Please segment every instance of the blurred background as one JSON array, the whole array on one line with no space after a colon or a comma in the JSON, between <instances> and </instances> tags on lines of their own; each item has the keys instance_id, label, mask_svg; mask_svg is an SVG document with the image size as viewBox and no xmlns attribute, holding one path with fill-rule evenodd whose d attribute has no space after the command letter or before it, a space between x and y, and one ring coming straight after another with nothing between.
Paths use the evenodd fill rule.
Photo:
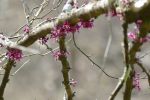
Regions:
<instances>
[{"instance_id":1,"label":"blurred background","mask_svg":"<svg viewBox=\"0 0 150 100\"><path fill-rule=\"evenodd\" d=\"M5 96L5 100L63 100L64 93L65 90L62 84L63 78L61 72L61 66L60 62L56 60L49 54L43 57L38 55L26 58L25 58L20 62L18 62L16 67L12 69L11 73L15 72L26 60L31 59L31 61L24 66L15 76L10 76L10 80L6 88L4 98ZM75 34L77 45L98 64L101 65L103 64L105 50L108 40L109 36L112 35L112 40L104 68L107 73L113 76L118 77L122 76L123 70L123 59L121 43L122 41L122 34L121 21L117 18L112 18L110 20L104 15L96 19L94 23L94 27L91 29L84 29L80 30L80 32ZM78 82L76 86L71 88L76 92L75 100L107 100L109 96L117 84L118 80L112 79L103 74L100 69L95 66L84 56L76 49L74 45L72 40L67 43L68 51L72 54L69 57L69 62L72 69L71 69L70 73L70 77L74 79ZM26 24L26 20L23 9L22 4L20 0L0 0L0 31L9 36L14 33L22 26ZM150 92L147 80L140 80L141 91L133 90L132 96L132 100L149 100L150 96ZM43 19L44 20L48 18L56 17L60 13L63 6L66 0L64 0L60 7L55 11L51 13ZM26 0L30 8L31 9L41 4L42 0ZM36 48L42 52L46 52L45 47L36 42L32 47ZM144 64L148 69L150 64L149 61L150 56L148 55L141 59ZM52 7L53 0L50 0L50 5L39 15L41 16L47 13ZM148 47L149 43L148 43L143 46L142 51L139 55L141 55L149 51ZM119 93L115 100L122 100L123 92L123 88ZM57 47L57 43L56 45L53 40L48 44L53 48ZM129 29L133 30L133 25L131 25ZM38 20L35 24L40 22L43 20ZM141 70L137 69L141 74L143 74ZM72 37L68 36L68 40ZM2 79L2 76L0 76L0 79Z\"/></svg>"}]
</instances>

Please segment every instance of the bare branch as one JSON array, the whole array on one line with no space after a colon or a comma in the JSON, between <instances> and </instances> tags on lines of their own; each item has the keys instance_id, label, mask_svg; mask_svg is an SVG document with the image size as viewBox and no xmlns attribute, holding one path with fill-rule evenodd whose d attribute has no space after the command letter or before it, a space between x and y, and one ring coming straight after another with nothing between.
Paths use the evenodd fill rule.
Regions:
<instances>
[{"instance_id":1,"label":"bare branch","mask_svg":"<svg viewBox=\"0 0 150 100\"><path fill-rule=\"evenodd\" d=\"M17 72L21 70L19 69L22 69L30 60L30 59L26 61L21 65L22 66L18 68L12 75L12 76L16 75Z\"/></svg>"},{"instance_id":2,"label":"bare branch","mask_svg":"<svg viewBox=\"0 0 150 100\"><path fill-rule=\"evenodd\" d=\"M21 1L23 5L24 11L27 21L27 22L29 26L29 23L30 11L26 1L25 0L21 0Z\"/></svg>"},{"instance_id":3,"label":"bare branch","mask_svg":"<svg viewBox=\"0 0 150 100\"><path fill-rule=\"evenodd\" d=\"M85 53L78 47L75 40L74 33L73 34L73 38L74 46L87 58L91 63L92 61L92 65L93 64L97 67L107 76L114 79L120 79L116 77L114 77L105 72L103 68L101 68L103 67L97 64Z\"/></svg>"}]
</instances>

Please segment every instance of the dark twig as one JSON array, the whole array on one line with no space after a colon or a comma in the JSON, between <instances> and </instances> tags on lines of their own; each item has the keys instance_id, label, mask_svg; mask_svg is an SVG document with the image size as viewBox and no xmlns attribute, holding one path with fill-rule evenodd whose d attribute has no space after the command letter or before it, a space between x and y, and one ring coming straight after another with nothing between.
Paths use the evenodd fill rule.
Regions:
<instances>
[{"instance_id":1,"label":"dark twig","mask_svg":"<svg viewBox=\"0 0 150 100\"><path fill-rule=\"evenodd\" d=\"M85 57L97 67L107 76L114 79L120 79L116 77L114 77L106 73L101 66L96 63L85 53L77 46L75 39L74 32L73 34L73 41L74 45Z\"/></svg>"},{"instance_id":2,"label":"dark twig","mask_svg":"<svg viewBox=\"0 0 150 100\"><path fill-rule=\"evenodd\" d=\"M138 66L139 64L139 66L143 71L143 73L144 71L147 76L148 82L150 87L150 75L142 64L143 63L137 62L136 62Z\"/></svg>"}]
</instances>

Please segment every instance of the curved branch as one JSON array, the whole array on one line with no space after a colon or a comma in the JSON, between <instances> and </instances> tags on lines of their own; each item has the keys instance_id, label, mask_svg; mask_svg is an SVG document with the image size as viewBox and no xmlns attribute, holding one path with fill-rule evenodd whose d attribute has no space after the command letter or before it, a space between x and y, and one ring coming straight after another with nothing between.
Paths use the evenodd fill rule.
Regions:
<instances>
[{"instance_id":1,"label":"curved branch","mask_svg":"<svg viewBox=\"0 0 150 100\"><path fill-rule=\"evenodd\" d=\"M119 79L119 78L112 76L105 72L103 68L101 68L103 67L97 64L85 53L78 47L75 40L74 33L73 34L73 41L74 45L85 57L97 67L107 76L114 79Z\"/></svg>"}]
</instances>

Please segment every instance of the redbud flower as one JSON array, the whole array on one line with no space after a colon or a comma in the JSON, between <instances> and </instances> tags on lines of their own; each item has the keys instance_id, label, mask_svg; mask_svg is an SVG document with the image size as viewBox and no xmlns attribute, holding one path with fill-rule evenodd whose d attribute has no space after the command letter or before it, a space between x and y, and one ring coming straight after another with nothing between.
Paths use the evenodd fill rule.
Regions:
<instances>
[{"instance_id":1,"label":"redbud flower","mask_svg":"<svg viewBox=\"0 0 150 100\"><path fill-rule=\"evenodd\" d=\"M68 53L70 52L60 51L59 50L57 51L52 52L52 56L56 59L54 60L60 60L61 57L65 57L70 54Z\"/></svg>"},{"instance_id":2,"label":"redbud flower","mask_svg":"<svg viewBox=\"0 0 150 100\"><path fill-rule=\"evenodd\" d=\"M129 32L128 34L128 38L132 40L132 41L136 41L137 40L137 36L135 32Z\"/></svg>"},{"instance_id":3,"label":"redbud flower","mask_svg":"<svg viewBox=\"0 0 150 100\"><path fill-rule=\"evenodd\" d=\"M51 30L51 38L56 39L54 40L58 40L59 37L62 37L68 35L70 33L74 33L78 31L79 31L80 27L78 24L74 25L72 25L67 21L66 21L61 25L59 25L55 27L55 28Z\"/></svg>"},{"instance_id":4,"label":"redbud flower","mask_svg":"<svg viewBox=\"0 0 150 100\"><path fill-rule=\"evenodd\" d=\"M29 33L30 29L28 25L25 25L23 30L25 33Z\"/></svg>"},{"instance_id":5,"label":"redbud flower","mask_svg":"<svg viewBox=\"0 0 150 100\"><path fill-rule=\"evenodd\" d=\"M80 22L82 27L85 28L91 28L95 25L93 25L94 20L93 19L87 20L82 20L81 18Z\"/></svg>"},{"instance_id":6,"label":"redbud flower","mask_svg":"<svg viewBox=\"0 0 150 100\"><path fill-rule=\"evenodd\" d=\"M47 36L40 38L39 41L41 44L46 44L49 39L49 37L45 37Z\"/></svg>"},{"instance_id":7,"label":"redbud flower","mask_svg":"<svg viewBox=\"0 0 150 100\"><path fill-rule=\"evenodd\" d=\"M70 32L71 33L76 33L74 32L79 31L80 27L78 24L74 25L72 25L67 21L65 21L63 25L63 28L67 34L68 33Z\"/></svg>"},{"instance_id":8,"label":"redbud flower","mask_svg":"<svg viewBox=\"0 0 150 100\"><path fill-rule=\"evenodd\" d=\"M6 56L10 59L15 61L19 61L22 57L22 55L23 55L21 50L14 48L9 48L7 54L6 52Z\"/></svg>"},{"instance_id":9,"label":"redbud flower","mask_svg":"<svg viewBox=\"0 0 150 100\"><path fill-rule=\"evenodd\" d=\"M53 29L51 30L51 34L50 38L53 38L57 40L59 37L66 36L65 31L66 30L64 30L62 25L59 25L57 26Z\"/></svg>"},{"instance_id":10,"label":"redbud flower","mask_svg":"<svg viewBox=\"0 0 150 100\"><path fill-rule=\"evenodd\" d=\"M72 85L74 88L77 84L77 81L73 79L72 78L69 82L71 86Z\"/></svg>"},{"instance_id":11,"label":"redbud flower","mask_svg":"<svg viewBox=\"0 0 150 100\"><path fill-rule=\"evenodd\" d=\"M140 83L140 74L136 72L134 74L133 80L133 84L134 88L138 90L139 92L141 90Z\"/></svg>"}]
</instances>

